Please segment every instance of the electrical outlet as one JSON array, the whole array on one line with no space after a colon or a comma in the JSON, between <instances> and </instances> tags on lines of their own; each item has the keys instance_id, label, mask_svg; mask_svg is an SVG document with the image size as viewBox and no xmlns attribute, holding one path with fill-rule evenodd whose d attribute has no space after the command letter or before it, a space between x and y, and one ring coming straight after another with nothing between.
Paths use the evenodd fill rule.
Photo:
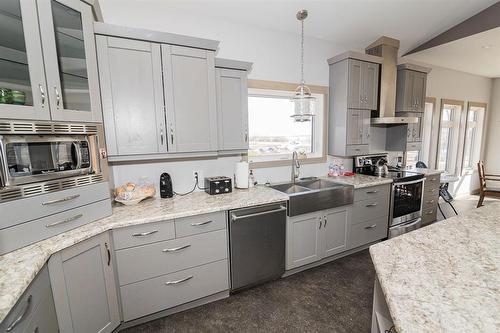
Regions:
<instances>
[{"instance_id":1,"label":"electrical outlet","mask_svg":"<svg viewBox=\"0 0 500 333\"><path fill-rule=\"evenodd\" d=\"M198 180L198 181L201 186L204 180L203 175L204 174L200 171L194 171L193 173L193 177Z\"/></svg>"}]
</instances>

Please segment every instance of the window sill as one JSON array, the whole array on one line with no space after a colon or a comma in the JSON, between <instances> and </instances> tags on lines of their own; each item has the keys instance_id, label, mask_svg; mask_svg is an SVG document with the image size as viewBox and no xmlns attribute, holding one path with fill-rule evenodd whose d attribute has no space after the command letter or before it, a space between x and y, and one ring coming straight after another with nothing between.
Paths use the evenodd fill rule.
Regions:
<instances>
[{"instance_id":1,"label":"window sill","mask_svg":"<svg viewBox=\"0 0 500 333\"><path fill-rule=\"evenodd\" d=\"M265 168L276 167L287 166L291 166L293 160L289 159L284 159L282 160L267 161L249 162L249 167L252 169ZM327 160L326 156L322 156L324 157L313 157L304 159L300 159L298 160L300 164L308 164L325 163Z\"/></svg>"}]
</instances>

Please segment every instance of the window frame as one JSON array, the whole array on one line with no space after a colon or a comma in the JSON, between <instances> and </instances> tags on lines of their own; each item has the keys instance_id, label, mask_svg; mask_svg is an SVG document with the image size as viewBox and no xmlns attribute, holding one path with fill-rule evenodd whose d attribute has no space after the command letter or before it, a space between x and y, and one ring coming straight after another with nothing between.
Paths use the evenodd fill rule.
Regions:
<instances>
[{"instance_id":1,"label":"window frame","mask_svg":"<svg viewBox=\"0 0 500 333\"><path fill-rule=\"evenodd\" d=\"M448 99L441 99L439 117L438 140L437 139L435 168L439 170L438 166L439 162L439 144L441 137L441 131L443 127L442 114L445 105L460 106L460 112L452 115L452 127L445 127L451 129L451 137L448 142L448 148L449 150L447 155L445 168L443 171L457 176L461 170L461 163L459 162L461 157L461 151L459 148L459 143L462 142L461 137L463 134L461 129L462 119L464 111L465 102L460 100Z\"/></svg>"},{"instance_id":2,"label":"window frame","mask_svg":"<svg viewBox=\"0 0 500 333\"><path fill-rule=\"evenodd\" d=\"M322 132L321 153L319 157L310 157L304 159L300 159L300 164L306 164L323 163L327 161L327 142L328 104L328 93L329 89L327 86L313 85L308 85L312 94L318 94L323 95L322 125ZM290 98L292 97L295 90L299 84L284 82L248 79L248 89L256 90L279 91L283 92L284 91L290 92ZM249 161L248 154L247 154L244 159L249 162L251 169L261 168L285 166L291 165L291 158L266 161L254 161L256 162ZM315 136L314 129L313 130L313 141ZM249 96L251 95L249 91Z\"/></svg>"},{"instance_id":3,"label":"window frame","mask_svg":"<svg viewBox=\"0 0 500 333\"><path fill-rule=\"evenodd\" d=\"M468 119L469 111L475 107L479 108L483 108L483 114L476 114L476 119L472 122L475 123L475 128L476 129L473 142L477 144L479 141L479 150L472 144L472 149L470 153L471 154L470 159L474 160L476 156L479 160L481 154L483 139L485 119L487 110L487 103L480 102L468 101L467 106L463 111L463 126L464 131L463 134L463 138L459 141L463 144L463 148L461 149L460 164L460 175L469 175L473 173L477 169L477 165L472 162L471 166L467 167L464 166L465 153L466 147L467 132L469 128L470 123Z\"/></svg>"}]
</instances>

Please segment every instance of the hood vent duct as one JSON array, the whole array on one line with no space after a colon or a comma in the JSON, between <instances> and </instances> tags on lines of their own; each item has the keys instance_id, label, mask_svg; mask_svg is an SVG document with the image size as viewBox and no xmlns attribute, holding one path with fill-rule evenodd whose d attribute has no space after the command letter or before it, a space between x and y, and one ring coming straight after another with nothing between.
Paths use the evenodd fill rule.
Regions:
<instances>
[{"instance_id":1,"label":"hood vent duct","mask_svg":"<svg viewBox=\"0 0 500 333\"><path fill-rule=\"evenodd\" d=\"M378 113L372 114L371 125L394 125L401 124L418 123L418 117L397 117L395 113L396 105L396 90L397 68L398 52L400 43L399 40L384 36L378 39L365 49L366 54L382 57L383 61L381 65L380 76L380 84L379 109Z\"/></svg>"}]
</instances>

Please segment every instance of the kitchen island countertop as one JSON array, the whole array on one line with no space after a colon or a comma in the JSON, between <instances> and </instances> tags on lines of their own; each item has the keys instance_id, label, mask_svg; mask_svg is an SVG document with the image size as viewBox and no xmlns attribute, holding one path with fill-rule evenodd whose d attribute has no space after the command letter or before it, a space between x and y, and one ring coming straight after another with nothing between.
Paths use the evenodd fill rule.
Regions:
<instances>
[{"instance_id":1,"label":"kitchen island countertop","mask_svg":"<svg viewBox=\"0 0 500 333\"><path fill-rule=\"evenodd\" d=\"M397 333L420 332L500 332L500 202L493 202L485 206L377 244L370 247L370 252L377 276Z\"/></svg>"}]
</instances>

